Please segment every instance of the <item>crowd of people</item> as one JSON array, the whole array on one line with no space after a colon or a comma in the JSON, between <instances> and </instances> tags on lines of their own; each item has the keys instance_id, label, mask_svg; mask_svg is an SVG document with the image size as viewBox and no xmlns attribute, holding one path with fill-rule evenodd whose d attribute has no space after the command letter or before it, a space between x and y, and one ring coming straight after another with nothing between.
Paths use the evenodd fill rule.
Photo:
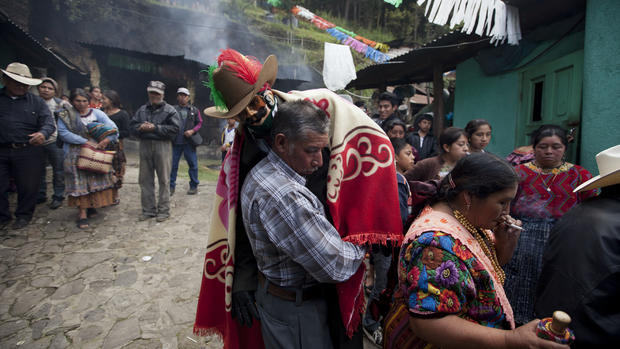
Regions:
<instances>
[{"instance_id":1,"label":"crowd of people","mask_svg":"<svg viewBox=\"0 0 620 349\"><path fill-rule=\"evenodd\" d=\"M390 261L401 285L387 287L386 279L390 265L381 254L369 253L375 271L367 279L370 303L363 328L371 340L388 348L416 348L429 344L450 347L465 339L477 347L486 347L493 340L490 332L488 338L480 329L472 328L472 338L443 336L453 326L458 332L459 322L444 315L441 321L422 320L422 316L454 314L461 318L489 327L502 328L507 321L513 326L525 326L528 330L516 330L521 336L536 327L536 317L552 315L549 307L546 313L536 313L534 307L538 290L544 287L545 280L540 278L543 265L543 255L550 232L560 218L576 206L597 195L597 189L574 191L578 186L593 177L585 168L565 161L570 135L559 125L543 125L531 134L531 144L526 154L520 147L503 161L486 150L492 136L492 125L484 119L475 119L468 122L465 128L449 127L442 131L437 142L433 139L431 129L433 118L432 114L421 114L416 119L411 133L394 108L399 103L395 95L387 92L379 96L379 114L375 120L393 140L400 185L402 175L411 196L400 196L401 205L409 209L409 218L403 218L406 237L401 249L401 256ZM415 164L403 172L398 164L403 139L414 148ZM470 268L485 257L475 253L483 251L490 263L485 266L483 279L467 279L481 272ZM478 240L478 246L465 246L467 253L456 251L455 246L465 244L464 230ZM451 226L441 230L429 229L427 222L447 219ZM380 292L389 293L392 309L381 305ZM520 228L511 231L505 227L516 222ZM509 315L501 301L507 302L512 309ZM382 113L391 104L391 114ZM478 300L484 294L486 304ZM504 287L498 291L497 282Z\"/></svg>"},{"instance_id":2,"label":"crowd of people","mask_svg":"<svg viewBox=\"0 0 620 349\"><path fill-rule=\"evenodd\" d=\"M87 89L73 88L66 100L59 97L59 85L52 77L33 78L27 65L15 62L2 69L3 88L0 93L1 112L0 119L0 228L6 229L12 220L8 197L9 192L14 191L18 194L12 229L20 229L30 224L36 205L48 202L45 168L48 163L52 169L53 194L48 208L55 209L61 207L66 197L66 206L78 208L76 224L79 229L89 228L89 218L98 215L97 209L120 204L119 190L122 186L126 161L124 150L124 140L131 135L140 139L140 179L142 211L139 221L154 217L160 222L170 217L169 198L175 191L178 165L182 154L188 163L190 180L187 195L196 194L199 182L196 148L203 141L198 131L202 126L201 112L190 103L190 91L184 87L177 88L177 105L171 106L163 100L165 85L158 81L151 81L147 87L148 101L132 116L122 108L121 99L117 92L93 86ZM103 161L94 154L106 154L112 159L104 166L87 165L83 160L88 159L95 163ZM155 199L155 172L159 183L159 198ZM29 89L35 85L37 94Z\"/></svg>"},{"instance_id":3,"label":"crowd of people","mask_svg":"<svg viewBox=\"0 0 620 349\"><path fill-rule=\"evenodd\" d=\"M541 317L550 317L553 310L564 310L572 316L576 340L574 347L609 346L620 341L620 321L613 297L619 292L618 253L620 226L620 145L603 151L596 157L600 175L594 178L584 167L565 161L571 134L558 125L542 125L530 135L530 145L516 149L505 160L487 151L494 129L486 119L473 119L464 128L447 127L435 138L432 113L421 113L410 126L399 116L397 95L384 91L378 98L377 115L370 119L362 109L326 90L284 93L271 89L276 79L277 59L272 55L263 63L229 49L223 50L214 69L210 69L211 88L224 105L205 108L205 115L228 120L222 135L222 167L199 300L194 331L198 334L219 332L228 346L276 348L362 348L363 334L382 348L568 348L564 345L540 338L535 331ZM15 62L2 70L4 87L0 95L0 219L3 229L12 220L7 197L12 177L18 193L15 230L29 224L37 202L46 201L45 162L53 168L53 194L49 208L58 209L66 196L68 206L78 208L77 227L85 229L98 208L118 204L125 168L123 140L131 135L139 138L139 179L142 209L139 221L155 218L159 223L170 217L170 196L174 195L179 161L182 154L189 165L189 195L196 194L198 183L196 146L202 142L199 132L203 121L200 111L189 103L190 91L183 86L177 90L177 106L164 102L165 83L151 80L146 88L148 100L132 117L122 109L119 94L111 90L73 88L66 102L57 98L58 84L51 78L34 79L27 66ZM113 154L109 170L98 172L79 163L86 149ZM38 96L27 90L36 84ZM155 175L160 192L155 196Z\"/></svg>"},{"instance_id":4,"label":"crowd of people","mask_svg":"<svg viewBox=\"0 0 620 349\"><path fill-rule=\"evenodd\" d=\"M306 102L291 102L286 94L272 94L267 80L259 80L271 62L269 58L253 79L233 83L214 78L214 88L224 90L225 99L239 102L226 113L212 109L204 113L219 118L237 118L237 136L246 143L230 152L231 169L238 163L240 196L229 208L231 213L241 211L241 221L223 238L234 239L234 276L230 285L231 317L237 320L237 332L258 327L263 341L242 347L293 348L361 348L360 331L376 344L388 348L470 347L475 348L564 348L568 346L540 338L535 331L541 317L549 317L554 310L566 310L573 318L577 347L607 346L620 340L617 312L605 310L605 304L618 289L617 251L610 252L608 242L602 247L599 234L618 244L619 221L610 217L618 200L620 145L602 152L610 163L598 168L603 175L595 178L585 169L565 160L571 136L559 125L543 125L531 134L531 145L517 149L504 160L488 151L494 127L485 119L470 120L465 128L447 127L435 139L432 113L421 113L410 126L399 116L397 96L387 92L379 95L375 122L392 144L396 187L384 186L396 192L403 239L369 240L352 246L343 231L333 231L338 225L333 215L341 215L330 200L330 177L339 174L325 168L326 159L337 160L340 155L327 147L328 137L337 137L343 130L326 126L322 110L337 124L340 105L332 102L328 94L304 98ZM341 289L358 281L354 269L370 260L364 280L368 302L358 328L344 337L335 311L329 284ZM584 238L574 227L567 243L562 238L563 215L584 217L605 203L611 206L599 214L605 223L593 217L597 231ZM201 304L222 294L210 293L204 277L195 326L196 334L222 325L208 315ZM579 251L580 262L603 271L594 281L584 267L579 269L578 281L569 273L571 252L562 249L570 242ZM215 71L222 73L227 65L239 65L234 59L223 58ZM242 91L254 91L242 98L230 87L249 83ZM571 296L553 295L572 285ZM316 191L316 185L327 175L327 187ZM234 332L225 332L225 344L235 340ZM590 250L580 251L580 239L588 242ZM360 113L369 113L365 105L358 102ZM359 212L364 216L382 215L378 212ZM336 160L331 169L340 170ZM205 260L213 262L208 252Z\"/></svg>"}]
</instances>

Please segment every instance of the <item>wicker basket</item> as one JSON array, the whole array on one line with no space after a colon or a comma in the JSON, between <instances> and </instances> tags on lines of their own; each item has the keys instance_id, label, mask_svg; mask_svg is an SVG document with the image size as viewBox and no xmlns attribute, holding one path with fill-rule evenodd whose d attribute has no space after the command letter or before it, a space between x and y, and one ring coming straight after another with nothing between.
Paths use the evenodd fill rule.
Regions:
<instances>
[{"instance_id":1,"label":"wicker basket","mask_svg":"<svg viewBox=\"0 0 620 349\"><path fill-rule=\"evenodd\" d=\"M77 168L85 171L106 174L112 171L112 161L116 151L107 151L99 149L89 144L82 144L77 163Z\"/></svg>"}]
</instances>

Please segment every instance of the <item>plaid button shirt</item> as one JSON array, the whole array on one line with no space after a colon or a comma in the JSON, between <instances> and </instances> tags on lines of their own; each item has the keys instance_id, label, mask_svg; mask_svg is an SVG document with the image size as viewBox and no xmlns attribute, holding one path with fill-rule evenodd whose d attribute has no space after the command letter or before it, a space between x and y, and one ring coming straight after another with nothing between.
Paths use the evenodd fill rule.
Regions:
<instances>
[{"instance_id":1,"label":"plaid button shirt","mask_svg":"<svg viewBox=\"0 0 620 349\"><path fill-rule=\"evenodd\" d=\"M241 201L243 220L259 269L269 281L284 287L306 287L321 282L341 282L349 279L357 270L365 255L365 248L341 240L339 234L326 218L323 205L311 191L305 187L305 179L291 168L277 155L272 151L255 166L248 175L242 188Z\"/></svg>"}]
</instances>

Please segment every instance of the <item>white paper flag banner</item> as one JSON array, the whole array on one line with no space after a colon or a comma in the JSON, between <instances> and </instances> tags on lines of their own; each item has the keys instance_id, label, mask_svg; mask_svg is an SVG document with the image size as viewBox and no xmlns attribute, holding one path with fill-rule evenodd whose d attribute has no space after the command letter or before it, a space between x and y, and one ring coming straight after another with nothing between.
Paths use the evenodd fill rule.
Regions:
<instances>
[{"instance_id":1,"label":"white paper flag banner","mask_svg":"<svg viewBox=\"0 0 620 349\"><path fill-rule=\"evenodd\" d=\"M522 37L519 20L519 15L518 8L507 5L501 0L417 0L417 5L422 5L426 2L425 14L429 21L435 24L442 25L446 24L451 17L449 24L451 28L463 22L462 32L469 34L473 32L480 36L486 35L491 37L491 43L500 44L506 41L512 45L517 45Z\"/></svg>"},{"instance_id":2,"label":"white paper flag banner","mask_svg":"<svg viewBox=\"0 0 620 349\"><path fill-rule=\"evenodd\" d=\"M349 46L329 43L326 42L324 48L323 80L327 88L333 91L343 89L351 81L356 78L356 73L352 55Z\"/></svg>"}]
</instances>

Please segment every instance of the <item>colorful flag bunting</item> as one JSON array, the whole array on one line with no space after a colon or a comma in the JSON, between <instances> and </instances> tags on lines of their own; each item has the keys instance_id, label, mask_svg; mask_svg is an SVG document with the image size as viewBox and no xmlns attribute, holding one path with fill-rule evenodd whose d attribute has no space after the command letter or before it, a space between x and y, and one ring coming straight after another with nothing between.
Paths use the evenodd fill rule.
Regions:
<instances>
[{"instance_id":1,"label":"colorful flag bunting","mask_svg":"<svg viewBox=\"0 0 620 349\"><path fill-rule=\"evenodd\" d=\"M358 52L365 54L366 57L376 62L382 63L391 58L385 54L389 49L388 45L370 40L338 26L316 15L305 8L297 5L291 9L291 12L298 17L310 22L320 29L325 30L329 34L334 37L340 42L351 47ZM399 5L403 1L397 0L392 0L395 2ZM275 2L280 0L271 0Z\"/></svg>"}]
</instances>

